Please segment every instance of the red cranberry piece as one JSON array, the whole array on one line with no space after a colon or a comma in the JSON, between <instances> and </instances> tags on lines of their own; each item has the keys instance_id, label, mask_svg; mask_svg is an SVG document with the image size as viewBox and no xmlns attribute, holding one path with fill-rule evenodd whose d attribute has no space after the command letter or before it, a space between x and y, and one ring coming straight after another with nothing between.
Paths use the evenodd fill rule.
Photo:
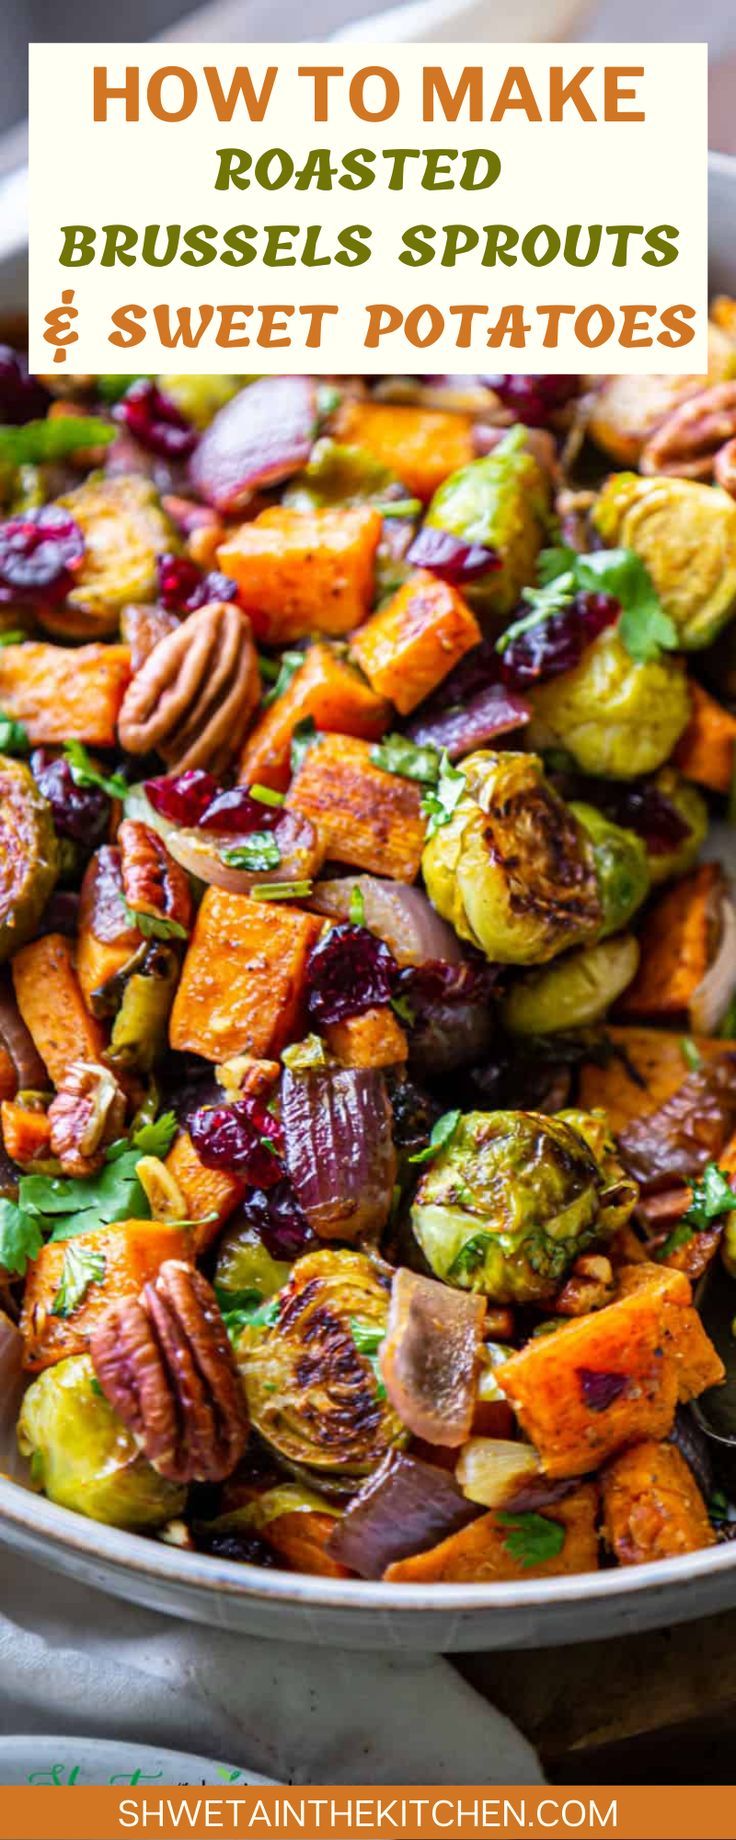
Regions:
<instances>
[{"instance_id":1,"label":"red cranberry piece","mask_svg":"<svg viewBox=\"0 0 736 1840\"><path fill-rule=\"evenodd\" d=\"M263 1104L253 1097L243 1097L232 1104L204 1108L193 1113L189 1120L189 1133L197 1153L205 1167L228 1170L239 1175L259 1188L269 1188L281 1180L284 1171L278 1155L282 1147L281 1126Z\"/></svg>"},{"instance_id":2,"label":"red cranberry piece","mask_svg":"<svg viewBox=\"0 0 736 1840\"><path fill-rule=\"evenodd\" d=\"M395 987L398 971L395 959L387 946L363 927L341 924L334 927L312 950L307 966L308 1014L310 1021L318 1027L361 1014L373 1006L388 1003Z\"/></svg>"},{"instance_id":3,"label":"red cranberry piece","mask_svg":"<svg viewBox=\"0 0 736 1840\"><path fill-rule=\"evenodd\" d=\"M467 543L450 532L424 524L414 538L406 554L407 561L414 566L425 568L452 585L458 585L478 579L501 568L503 560L493 548L477 543Z\"/></svg>"},{"instance_id":4,"label":"red cranberry piece","mask_svg":"<svg viewBox=\"0 0 736 1840\"><path fill-rule=\"evenodd\" d=\"M203 769L196 768L177 774L161 776L147 780L144 784L146 796L156 813L172 822L195 828L200 822L202 815L220 790L216 779Z\"/></svg>"},{"instance_id":5,"label":"red cranberry piece","mask_svg":"<svg viewBox=\"0 0 736 1840\"><path fill-rule=\"evenodd\" d=\"M579 593L565 610L537 622L512 640L502 655L501 670L503 680L509 687L518 688L554 677L573 668L596 637L619 617L620 603L612 596L602 593Z\"/></svg>"},{"instance_id":6,"label":"red cranberry piece","mask_svg":"<svg viewBox=\"0 0 736 1840\"><path fill-rule=\"evenodd\" d=\"M148 450L165 458L185 459L191 455L197 443L197 432L173 401L152 381L141 379L134 383L113 411L114 419L126 426L136 439Z\"/></svg>"},{"instance_id":7,"label":"red cranberry piece","mask_svg":"<svg viewBox=\"0 0 736 1840\"><path fill-rule=\"evenodd\" d=\"M30 755L30 768L40 791L51 807L55 829L58 834L93 848L105 836L109 821L110 799L101 788L80 786L75 783L69 762L61 756L56 757L49 749L37 748Z\"/></svg>"},{"instance_id":8,"label":"red cranberry piece","mask_svg":"<svg viewBox=\"0 0 736 1840\"><path fill-rule=\"evenodd\" d=\"M305 1251L315 1240L299 1202L290 1179L286 1176L267 1189L254 1187L243 1202L243 1213L246 1220L256 1228L263 1243L272 1258L291 1261Z\"/></svg>"},{"instance_id":9,"label":"red cranberry piece","mask_svg":"<svg viewBox=\"0 0 736 1840\"><path fill-rule=\"evenodd\" d=\"M556 375L484 375L483 382L496 393L504 405L522 422L529 426L545 426L557 410L579 392L579 380L576 376Z\"/></svg>"},{"instance_id":10,"label":"red cranberry piece","mask_svg":"<svg viewBox=\"0 0 736 1840\"><path fill-rule=\"evenodd\" d=\"M617 823L634 831L644 842L649 853L653 855L665 855L678 848L690 836L690 826L677 809L654 783L642 781L619 788L606 787L601 800L600 789L596 788L594 802L603 803L604 808Z\"/></svg>"},{"instance_id":11,"label":"red cranberry piece","mask_svg":"<svg viewBox=\"0 0 736 1840\"><path fill-rule=\"evenodd\" d=\"M0 523L0 600L47 601L62 599L72 586L75 572L82 563L85 547L81 529L67 512L51 504Z\"/></svg>"},{"instance_id":12,"label":"red cranberry piece","mask_svg":"<svg viewBox=\"0 0 736 1840\"><path fill-rule=\"evenodd\" d=\"M161 604L166 610L181 614L188 614L213 601L230 601L237 597L237 583L219 571L204 573L192 559L167 553L157 558L158 584L158 597Z\"/></svg>"},{"instance_id":13,"label":"red cranberry piece","mask_svg":"<svg viewBox=\"0 0 736 1840\"><path fill-rule=\"evenodd\" d=\"M248 834L255 831L270 830L276 827L284 815L279 805L273 806L253 799L245 786L237 786L224 791L218 790L198 821L202 829L235 834Z\"/></svg>"},{"instance_id":14,"label":"red cranberry piece","mask_svg":"<svg viewBox=\"0 0 736 1840\"><path fill-rule=\"evenodd\" d=\"M43 418L46 414L51 398L39 380L29 374L26 362L21 354L8 345L0 345L0 423L17 425L23 424L32 419Z\"/></svg>"}]
</instances>

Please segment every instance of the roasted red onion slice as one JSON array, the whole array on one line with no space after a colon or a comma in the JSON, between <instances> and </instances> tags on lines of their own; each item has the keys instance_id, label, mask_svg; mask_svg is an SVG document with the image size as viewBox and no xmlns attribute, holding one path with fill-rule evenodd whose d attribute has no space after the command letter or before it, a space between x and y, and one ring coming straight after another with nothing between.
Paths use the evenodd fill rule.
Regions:
<instances>
[{"instance_id":1,"label":"roasted red onion slice","mask_svg":"<svg viewBox=\"0 0 736 1840\"><path fill-rule=\"evenodd\" d=\"M520 695L500 684L492 684L480 690L462 707L448 709L434 716L420 715L409 725L408 734L419 745L430 745L445 751L451 759L460 758L473 750L484 746L499 734L518 728L529 720L532 712L529 704Z\"/></svg>"},{"instance_id":2,"label":"roasted red onion slice","mask_svg":"<svg viewBox=\"0 0 736 1840\"><path fill-rule=\"evenodd\" d=\"M8 973L4 972L0 978L0 1043L4 1047L14 1066L19 1090L44 1091L50 1084L48 1073L36 1049L29 1031L20 1014Z\"/></svg>"},{"instance_id":3,"label":"roasted red onion slice","mask_svg":"<svg viewBox=\"0 0 736 1840\"><path fill-rule=\"evenodd\" d=\"M363 905L363 924L386 943L400 967L422 964L429 960L457 964L461 961L460 945L454 930L437 914L427 896L421 889L367 874L359 874L318 883L310 903L319 912L339 920L349 918L357 889Z\"/></svg>"},{"instance_id":4,"label":"roasted red onion slice","mask_svg":"<svg viewBox=\"0 0 736 1840\"><path fill-rule=\"evenodd\" d=\"M736 1127L736 1054L724 1051L688 1075L674 1094L654 1111L632 1120L618 1137L619 1148L625 1169L639 1184L645 1195L668 1189L679 1179L687 1183L701 1174L708 1162L718 1160L721 1151Z\"/></svg>"},{"instance_id":5,"label":"roasted red onion slice","mask_svg":"<svg viewBox=\"0 0 736 1840\"><path fill-rule=\"evenodd\" d=\"M341 1521L337 1523L328 1543L332 1556L366 1579L380 1579L390 1563L403 1557L427 1551L476 1518L483 1510L465 1498L448 1472L408 1455L391 1453L354 1498Z\"/></svg>"},{"instance_id":6,"label":"roasted red onion slice","mask_svg":"<svg viewBox=\"0 0 736 1840\"><path fill-rule=\"evenodd\" d=\"M281 1098L286 1167L302 1209L313 1231L323 1239L354 1240L360 1235L379 1232L387 1224L398 1165L391 1130L392 1116L384 1076L376 1069L309 1068L299 1074L284 1071Z\"/></svg>"},{"instance_id":7,"label":"roasted red onion slice","mask_svg":"<svg viewBox=\"0 0 736 1840\"><path fill-rule=\"evenodd\" d=\"M379 1355L380 1370L390 1400L402 1421L415 1435L434 1445L456 1447L465 1442L470 1434L476 1395L481 1340L486 1308L485 1297L457 1290L401 1267L394 1273L386 1336Z\"/></svg>"},{"instance_id":8,"label":"roasted red onion slice","mask_svg":"<svg viewBox=\"0 0 736 1840\"><path fill-rule=\"evenodd\" d=\"M730 891L725 891L720 895L719 913L720 935L715 957L690 1000L690 1022L694 1032L708 1035L715 1033L724 1017L736 987L736 913Z\"/></svg>"},{"instance_id":9,"label":"roasted red onion slice","mask_svg":"<svg viewBox=\"0 0 736 1840\"><path fill-rule=\"evenodd\" d=\"M236 893L246 894L259 884L297 882L311 879L321 860L321 851L316 831L310 821L291 811L284 811L271 834L280 852L279 864L263 869L237 868L223 859L223 853L228 854L253 842L250 834L239 836L230 832L217 833L200 829L166 827L166 843L171 855L191 874L203 882Z\"/></svg>"},{"instance_id":10,"label":"roasted red onion slice","mask_svg":"<svg viewBox=\"0 0 736 1840\"><path fill-rule=\"evenodd\" d=\"M201 438L190 465L190 478L197 492L220 512L231 515L245 506L257 489L276 485L304 465L308 459L316 425L316 394L314 380L301 376L271 376L249 385L220 410Z\"/></svg>"}]
</instances>

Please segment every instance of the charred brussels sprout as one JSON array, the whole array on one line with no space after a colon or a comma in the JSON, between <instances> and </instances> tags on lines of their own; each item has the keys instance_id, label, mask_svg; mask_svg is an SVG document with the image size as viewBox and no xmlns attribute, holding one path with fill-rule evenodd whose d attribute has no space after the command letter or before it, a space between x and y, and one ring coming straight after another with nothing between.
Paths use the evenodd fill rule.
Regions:
<instances>
[{"instance_id":1,"label":"charred brussels sprout","mask_svg":"<svg viewBox=\"0 0 736 1840\"><path fill-rule=\"evenodd\" d=\"M174 530L160 506L155 489L148 480L133 474L107 478L94 475L58 501L72 516L84 536L85 550L83 565L75 577L73 592L53 620L44 615L44 624L67 635L94 636L115 632L123 604L154 600L157 586L156 557L178 546Z\"/></svg>"},{"instance_id":2,"label":"charred brussels sprout","mask_svg":"<svg viewBox=\"0 0 736 1840\"><path fill-rule=\"evenodd\" d=\"M620 1223L621 1198L616 1184L609 1203L609 1173L576 1127L559 1117L528 1112L469 1113L461 1119L451 1141L422 1176L412 1210L413 1232L434 1274L455 1287L483 1293L497 1303L545 1303L553 1298L571 1262L594 1240L604 1240Z\"/></svg>"},{"instance_id":3,"label":"charred brussels sprout","mask_svg":"<svg viewBox=\"0 0 736 1840\"><path fill-rule=\"evenodd\" d=\"M635 833L616 824L592 806L582 802L573 802L570 807L591 840L603 913L603 921L600 931L602 938L623 928L648 894L651 880L644 844Z\"/></svg>"},{"instance_id":4,"label":"charred brussels sprout","mask_svg":"<svg viewBox=\"0 0 736 1840\"><path fill-rule=\"evenodd\" d=\"M394 498L406 499L407 495L394 474L368 451L358 446L341 444L325 436L313 446L308 464L288 485L283 496L284 502L297 510L323 509L335 506L348 507Z\"/></svg>"},{"instance_id":5,"label":"charred brussels sprout","mask_svg":"<svg viewBox=\"0 0 736 1840\"><path fill-rule=\"evenodd\" d=\"M0 755L0 960L5 959L27 940L36 927L56 880L59 864L59 855L50 806L41 794L28 767L14 758Z\"/></svg>"},{"instance_id":6,"label":"charred brussels sprout","mask_svg":"<svg viewBox=\"0 0 736 1840\"><path fill-rule=\"evenodd\" d=\"M512 427L493 451L450 475L439 488L431 502L425 522L466 541L494 549L502 559L502 567L466 590L467 597L473 604L505 615L517 604L521 589L534 581L537 555L545 538L549 505L549 482L527 444L526 431L519 426Z\"/></svg>"},{"instance_id":7,"label":"charred brussels sprout","mask_svg":"<svg viewBox=\"0 0 736 1840\"><path fill-rule=\"evenodd\" d=\"M520 1035L540 1035L586 1027L600 1020L634 977L639 961L639 948L635 938L628 934L619 934L591 946L571 952L552 964L528 973L509 989L502 1008L503 1021L510 1033Z\"/></svg>"},{"instance_id":8,"label":"charred brussels sprout","mask_svg":"<svg viewBox=\"0 0 736 1840\"><path fill-rule=\"evenodd\" d=\"M730 618L736 605L736 502L719 487L671 476L642 477L628 473L615 476L606 484L593 513L594 521L605 542L635 550L647 568L663 607L675 623L682 649L689 650L709 645Z\"/></svg>"},{"instance_id":9,"label":"charred brussels sprout","mask_svg":"<svg viewBox=\"0 0 736 1840\"><path fill-rule=\"evenodd\" d=\"M615 628L608 628L586 650L577 667L533 688L528 695L535 712L528 737L538 747L554 746L565 750L584 773L628 780L654 771L666 761L689 720L690 702L683 662L671 655L641 664L630 658Z\"/></svg>"},{"instance_id":10,"label":"charred brussels sprout","mask_svg":"<svg viewBox=\"0 0 736 1840\"><path fill-rule=\"evenodd\" d=\"M532 754L483 751L470 755L460 764L466 783L448 823L440 824L425 846L422 867L427 890L437 911L454 926L459 935L486 953L491 961L521 964L540 963L598 933L603 916L592 847L580 823L545 778L541 761Z\"/></svg>"},{"instance_id":11,"label":"charred brussels sprout","mask_svg":"<svg viewBox=\"0 0 736 1840\"><path fill-rule=\"evenodd\" d=\"M259 1330L246 1329L236 1350L254 1428L283 1459L321 1471L359 1475L371 1472L391 1448L403 1442L404 1430L387 1400L374 1360L386 1329L390 1285L383 1271L362 1254L346 1250L323 1250L298 1259L274 1309L273 1325Z\"/></svg>"},{"instance_id":12,"label":"charred brussels sprout","mask_svg":"<svg viewBox=\"0 0 736 1840\"><path fill-rule=\"evenodd\" d=\"M82 1513L92 1519L123 1528L155 1529L183 1510L186 1490L162 1478L139 1452L133 1438L100 1391L89 1356L76 1356L48 1368L33 1381L25 1396L18 1423L18 1440L21 1453L30 1460L32 1478L53 1502Z\"/></svg>"}]
</instances>

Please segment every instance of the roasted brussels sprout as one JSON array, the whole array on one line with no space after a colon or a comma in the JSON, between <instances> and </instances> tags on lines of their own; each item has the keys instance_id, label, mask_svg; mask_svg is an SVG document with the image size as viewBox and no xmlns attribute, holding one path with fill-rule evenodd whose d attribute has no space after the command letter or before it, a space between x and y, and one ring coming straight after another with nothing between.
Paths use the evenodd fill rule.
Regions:
<instances>
[{"instance_id":1,"label":"roasted brussels sprout","mask_svg":"<svg viewBox=\"0 0 736 1840\"><path fill-rule=\"evenodd\" d=\"M283 1459L321 1471L341 1471L350 1476L371 1473L389 1449L402 1443L405 1433L388 1401L376 1370L375 1355L385 1332L391 1276L363 1254L347 1250L321 1250L298 1259L280 1296L274 1325L262 1330L245 1329L235 1353L244 1382L252 1425Z\"/></svg>"},{"instance_id":2,"label":"roasted brussels sprout","mask_svg":"<svg viewBox=\"0 0 736 1840\"><path fill-rule=\"evenodd\" d=\"M289 1276L290 1262L274 1259L267 1249L257 1227L242 1219L231 1224L219 1242L215 1275L215 1282L219 1290L235 1292L256 1292L265 1299L272 1296L283 1287Z\"/></svg>"},{"instance_id":3,"label":"roasted brussels sprout","mask_svg":"<svg viewBox=\"0 0 736 1840\"><path fill-rule=\"evenodd\" d=\"M736 606L736 502L719 487L667 475L647 477L626 473L613 476L606 484L593 511L593 521L606 542L634 550L647 567L663 607L675 623L683 650L698 649L711 643L730 618Z\"/></svg>"},{"instance_id":4,"label":"roasted brussels sprout","mask_svg":"<svg viewBox=\"0 0 736 1840\"><path fill-rule=\"evenodd\" d=\"M178 546L174 530L161 509L155 489L148 480L133 474L116 477L92 476L57 502L71 514L83 533L86 555L75 578L73 591L62 606L44 611L43 621L49 630L65 636L92 637L109 634L117 628L120 610L126 602L144 602L154 599L157 583L156 556Z\"/></svg>"},{"instance_id":5,"label":"roasted brussels sprout","mask_svg":"<svg viewBox=\"0 0 736 1840\"><path fill-rule=\"evenodd\" d=\"M466 541L494 549L502 559L502 567L466 589L466 597L473 605L505 615L517 604L521 589L534 581L537 555L545 537L549 500L549 481L528 445L525 430L515 425L492 452L451 474L438 489L429 507L426 522L431 526L441 528Z\"/></svg>"},{"instance_id":6,"label":"roasted brussels sprout","mask_svg":"<svg viewBox=\"0 0 736 1840\"><path fill-rule=\"evenodd\" d=\"M406 499L407 495L394 474L363 447L337 443L329 437L323 437L313 447L308 464L288 485L283 495L283 502L298 510L318 509L335 506L356 506L393 497Z\"/></svg>"},{"instance_id":7,"label":"roasted brussels sprout","mask_svg":"<svg viewBox=\"0 0 736 1840\"><path fill-rule=\"evenodd\" d=\"M468 756L459 767L467 782L448 823L439 826L424 847L422 868L427 890L437 911L454 926L459 935L484 951L492 962L538 964L599 933L603 918L592 846L581 825L545 779L541 761L530 753L480 751Z\"/></svg>"},{"instance_id":8,"label":"roasted brussels sprout","mask_svg":"<svg viewBox=\"0 0 736 1840\"><path fill-rule=\"evenodd\" d=\"M0 755L0 960L5 959L26 941L37 925L57 877L59 865L59 851L50 807L41 794L28 767L14 758Z\"/></svg>"},{"instance_id":9,"label":"roasted brussels sprout","mask_svg":"<svg viewBox=\"0 0 736 1840\"><path fill-rule=\"evenodd\" d=\"M454 1286L484 1293L496 1303L545 1303L553 1298L570 1264L593 1241L605 1240L620 1224L622 1201L619 1184L610 1184L608 1168L600 1163L576 1122L575 1127L560 1116L501 1111L465 1114L447 1146L423 1174L412 1209L413 1232L434 1274ZM629 1184L629 1212L635 1200L635 1185Z\"/></svg>"},{"instance_id":10,"label":"roasted brussels sprout","mask_svg":"<svg viewBox=\"0 0 736 1840\"><path fill-rule=\"evenodd\" d=\"M32 1478L52 1501L105 1523L131 1529L155 1529L183 1510L186 1490L162 1478L139 1452L132 1436L107 1402L96 1381L90 1357L74 1355L45 1370L33 1382L24 1397L18 1424L18 1440L21 1453L30 1460Z\"/></svg>"},{"instance_id":11,"label":"roasted brussels sprout","mask_svg":"<svg viewBox=\"0 0 736 1840\"><path fill-rule=\"evenodd\" d=\"M563 748L584 773L625 780L653 772L666 761L689 720L690 702L683 662L669 654L647 663L633 661L614 628L608 628L585 651L577 667L535 687L529 693L535 719L527 732L531 746Z\"/></svg>"},{"instance_id":12,"label":"roasted brussels sprout","mask_svg":"<svg viewBox=\"0 0 736 1840\"><path fill-rule=\"evenodd\" d=\"M160 375L156 380L159 387L187 419L199 430L206 428L213 419L216 413L252 379L247 376L196 374Z\"/></svg>"},{"instance_id":13,"label":"roasted brussels sprout","mask_svg":"<svg viewBox=\"0 0 736 1840\"><path fill-rule=\"evenodd\" d=\"M599 1021L633 978L639 963L639 946L632 934L619 934L569 953L554 963L529 972L510 988L503 1003L502 1016L505 1026L512 1034L539 1035L585 1027Z\"/></svg>"},{"instance_id":14,"label":"roasted brussels sprout","mask_svg":"<svg viewBox=\"0 0 736 1840\"><path fill-rule=\"evenodd\" d=\"M651 880L645 846L633 831L626 829L607 818L595 807L583 802L574 801L570 808L591 839L603 915L600 937L604 938L624 927L648 894Z\"/></svg>"}]
</instances>

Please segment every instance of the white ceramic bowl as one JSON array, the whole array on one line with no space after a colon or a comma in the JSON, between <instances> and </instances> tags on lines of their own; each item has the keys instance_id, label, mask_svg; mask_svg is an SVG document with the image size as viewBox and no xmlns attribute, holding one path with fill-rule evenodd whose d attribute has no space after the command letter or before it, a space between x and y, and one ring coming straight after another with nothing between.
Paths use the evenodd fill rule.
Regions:
<instances>
[{"instance_id":1,"label":"white ceramic bowl","mask_svg":"<svg viewBox=\"0 0 736 1840\"><path fill-rule=\"evenodd\" d=\"M550 1645L632 1632L696 1618L736 1605L736 1542L682 1558L634 1568L569 1577L491 1585L410 1586L335 1580L264 1570L178 1549L89 1521L30 1493L18 1482L0 1478L0 1539L58 1571L83 1579L91 1585L161 1611L235 1631L342 1647L447 1651ZM711 156L709 210L712 289L736 292L736 160ZM22 304L6 292L6 307L16 309Z\"/></svg>"}]
</instances>

